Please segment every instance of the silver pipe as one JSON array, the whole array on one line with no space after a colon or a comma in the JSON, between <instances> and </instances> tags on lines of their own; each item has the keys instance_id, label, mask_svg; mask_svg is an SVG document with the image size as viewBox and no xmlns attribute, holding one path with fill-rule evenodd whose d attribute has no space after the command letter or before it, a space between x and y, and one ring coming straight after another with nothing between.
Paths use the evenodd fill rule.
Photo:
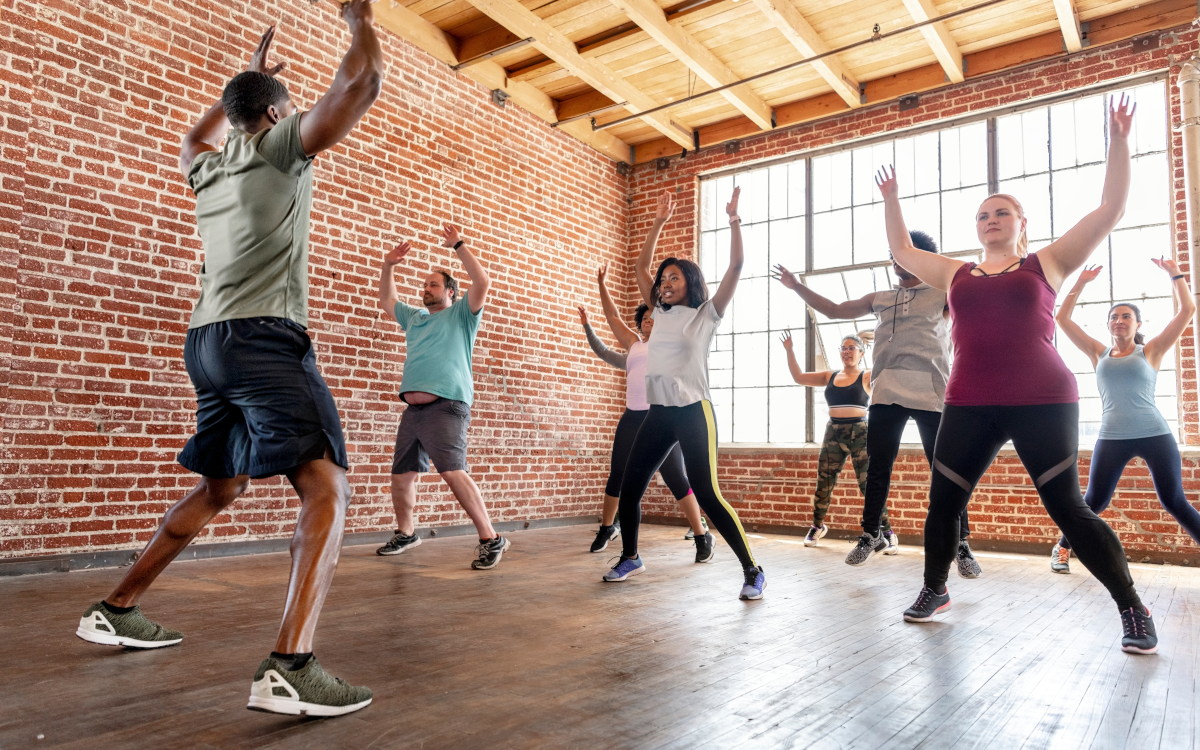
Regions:
<instances>
[{"instance_id":1,"label":"silver pipe","mask_svg":"<svg viewBox=\"0 0 1200 750\"><path fill-rule=\"evenodd\" d=\"M1193 297L1200 288L1200 58L1193 58L1183 62L1176 83L1180 92L1182 120L1178 127L1181 132L1183 144L1183 162L1185 181L1185 195L1189 248L1188 261L1191 267ZM1193 320L1194 336L1200 331L1200 306Z\"/></svg>"}]
</instances>

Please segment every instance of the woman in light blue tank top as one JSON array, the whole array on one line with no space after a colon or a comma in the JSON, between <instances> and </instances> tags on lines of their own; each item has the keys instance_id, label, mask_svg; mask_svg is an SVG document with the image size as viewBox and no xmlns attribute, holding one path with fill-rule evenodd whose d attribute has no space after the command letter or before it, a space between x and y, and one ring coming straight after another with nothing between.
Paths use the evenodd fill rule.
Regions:
<instances>
[{"instance_id":1,"label":"woman in light blue tank top","mask_svg":"<svg viewBox=\"0 0 1200 750\"><path fill-rule=\"evenodd\" d=\"M1182 488L1181 459L1176 441L1155 402L1158 369L1166 352L1175 345L1196 310L1185 276L1173 260L1152 260L1171 276L1178 311L1156 338L1143 342L1140 311L1134 304L1118 303L1109 310L1108 325L1112 339L1111 346L1090 337L1070 317L1082 289L1102 271L1100 266L1084 269L1055 318L1069 339L1090 358L1095 369L1103 410L1098 439L1093 453L1085 502L1098 515L1108 506L1127 463L1137 456L1145 460L1161 503L1195 541L1200 542L1200 514L1187 500ZM1069 573L1070 542L1063 536L1052 550L1051 569L1061 573Z\"/></svg>"}]
</instances>

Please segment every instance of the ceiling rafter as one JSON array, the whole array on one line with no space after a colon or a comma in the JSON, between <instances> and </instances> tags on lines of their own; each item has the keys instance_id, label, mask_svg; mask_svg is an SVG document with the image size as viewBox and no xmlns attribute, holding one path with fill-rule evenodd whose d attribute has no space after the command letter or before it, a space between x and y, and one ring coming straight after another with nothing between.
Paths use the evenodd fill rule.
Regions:
<instances>
[{"instance_id":1,"label":"ceiling rafter","mask_svg":"<svg viewBox=\"0 0 1200 750\"><path fill-rule=\"evenodd\" d=\"M1055 0L1053 2L1067 51L1071 53L1078 52L1083 49L1083 43L1081 29L1077 11L1074 0Z\"/></svg>"},{"instance_id":2,"label":"ceiling rafter","mask_svg":"<svg viewBox=\"0 0 1200 750\"><path fill-rule=\"evenodd\" d=\"M601 63L586 59L580 55L574 43L567 37L516 0L467 0L477 9L520 37L532 37L534 46L573 75L616 102L626 102L626 109L636 114L657 107L658 103L638 88ZM645 122L687 150L694 146L694 132L691 127L673 120L665 111L644 117Z\"/></svg>"},{"instance_id":3,"label":"ceiling rafter","mask_svg":"<svg viewBox=\"0 0 1200 750\"><path fill-rule=\"evenodd\" d=\"M404 6L390 3L377 3L374 8L377 23L411 43L445 64L453 66L459 62L458 45L453 37ZM531 84L510 80L502 67L491 61L483 61L460 71L490 89L500 89L521 107L551 123L559 120L554 100ZM579 121L559 128L616 161L623 162L630 160L630 146L619 138L605 131L593 131L589 122Z\"/></svg>"},{"instance_id":4,"label":"ceiling rafter","mask_svg":"<svg viewBox=\"0 0 1200 750\"><path fill-rule=\"evenodd\" d=\"M944 22L939 21L932 24L924 26L920 30L946 74L949 81L957 83L964 81L963 56L957 44L951 36ZM902 0L913 21L920 23L940 15L931 0Z\"/></svg>"},{"instance_id":5,"label":"ceiling rafter","mask_svg":"<svg viewBox=\"0 0 1200 750\"><path fill-rule=\"evenodd\" d=\"M653 0L609 0L653 39L678 59L700 78L713 87L724 86L736 82L740 78L708 49L690 34L670 24L664 10ZM771 109L747 84L720 92L729 102L763 130L768 130L773 127Z\"/></svg>"},{"instance_id":6,"label":"ceiling rafter","mask_svg":"<svg viewBox=\"0 0 1200 750\"><path fill-rule=\"evenodd\" d=\"M753 0L756 6L796 49L806 58L828 52L829 47L815 30L789 0ZM861 107L860 83L834 55L814 62L812 66L851 108Z\"/></svg>"}]
</instances>

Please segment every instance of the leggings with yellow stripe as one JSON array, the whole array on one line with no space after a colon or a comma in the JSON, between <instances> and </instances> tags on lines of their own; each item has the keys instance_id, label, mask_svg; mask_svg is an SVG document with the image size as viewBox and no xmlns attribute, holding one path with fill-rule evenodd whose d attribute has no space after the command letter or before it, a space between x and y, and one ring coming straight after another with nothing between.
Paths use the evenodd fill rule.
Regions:
<instances>
[{"instance_id":1,"label":"leggings with yellow stripe","mask_svg":"<svg viewBox=\"0 0 1200 750\"><path fill-rule=\"evenodd\" d=\"M717 479L717 432L711 404L707 400L680 407L651 405L634 441L625 470L619 497L619 513L624 557L637 556L642 498L655 472L674 445L678 443L682 453L687 474L698 503L710 521L736 555L744 568L756 567L745 532L736 513L722 497Z\"/></svg>"}]
</instances>

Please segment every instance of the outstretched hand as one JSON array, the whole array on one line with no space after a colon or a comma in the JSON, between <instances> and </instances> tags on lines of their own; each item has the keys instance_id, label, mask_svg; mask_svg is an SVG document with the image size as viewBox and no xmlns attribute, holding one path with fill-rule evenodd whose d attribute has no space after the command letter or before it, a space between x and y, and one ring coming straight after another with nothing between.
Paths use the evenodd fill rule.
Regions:
<instances>
[{"instance_id":1,"label":"outstretched hand","mask_svg":"<svg viewBox=\"0 0 1200 750\"><path fill-rule=\"evenodd\" d=\"M609 265L606 261L603 265L598 267L597 272L597 279L599 286L603 288L606 283L606 279Z\"/></svg>"},{"instance_id":2,"label":"outstretched hand","mask_svg":"<svg viewBox=\"0 0 1200 750\"><path fill-rule=\"evenodd\" d=\"M787 288L794 291L798 290L801 285L800 281L790 271L780 264L777 264L774 269L776 273L773 275Z\"/></svg>"},{"instance_id":3,"label":"outstretched hand","mask_svg":"<svg viewBox=\"0 0 1200 750\"><path fill-rule=\"evenodd\" d=\"M1110 99L1110 119L1109 126L1110 136L1125 138L1131 133L1134 112L1136 111L1136 104L1123 92L1118 102L1115 96Z\"/></svg>"},{"instance_id":4,"label":"outstretched hand","mask_svg":"<svg viewBox=\"0 0 1200 750\"><path fill-rule=\"evenodd\" d=\"M1103 268L1102 264L1101 265L1089 266L1084 268L1078 279L1077 284L1081 286L1085 285L1096 279L1100 274Z\"/></svg>"},{"instance_id":5,"label":"outstretched hand","mask_svg":"<svg viewBox=\"0 0 1200 750\"><path fill-rule=\"evenodd\" d=\"M442 228L443 240L442 247L451 248L459 242L461 238L458 228L448 223L444 223Z\"/></svg>"},{"instance_id":6,"label":"outstretched hand","mask_svg":"<svg viewBox=\"0 0 1200 750\"><path fill-rule=\"evenodd\" d=\"M781 335L780 340L785 350L789 352L793 352L793 339L790 330L785 332Z\"/></svg>"},{"instance_id":7,"label":"outstretched hand","mask_svg":"<svg viewBox=\"0 0 1200 750\"><path fill-rule=\"evenodd\" d=\"M727 215L731 217L738 214L738 206L740 195L740 187L735 187L730 200L726 207Z\"/></svg>"},{"instance_id":8,"label":"outstretched hand","mask_svg":"<svg viewBox=\"0 0 1200 750\"><path fill-rule=\"evenodd\" d=\"M1159 258L1161 259L1151 259L1151 262L1164 271L1170 276L1174 277L1179 275L1182 273L1177 263L1172 259Z\"/></svg>"},{"instance_id":9,"label":"outstretched hand","mask_svg":"<svg viewBox=\"0 0 1200 750\"><path fill-rule=\"evenodd\" d=\"M883 166L876 172L875 181L882 195L885 200L898 195L898 184L894 167L889 166Z\"/></svg>"},{"instance_id":10,"label":"outstretched hand","mask_svg":"<svg viewBox=\"0 0 1200 750\"><path fill-rule=\"evenodd\" d=\"M408 241L403 241L392 250L384 255L384 264L391 266L398 265L411 249L411 243Z\"/></svg>"},{"instance_id":11,"label":"outstretched hand","mask_svg":"<svg viewBox=\"0 0 1200 750\"><path fill-rule=\"evenodd\" d=\"M581 305L577 308L580 315L581 322L585 326L589 324L588 317L585 308Z\"/></svg>"},{"instance_id":12,"label":"outstretched hand","mask_svg":"<svg viewBox=\"0 0 1200 750\"><path fill-rule=\"evenodd\" d=\"M271 67L268 62L268 55L275 35L276 27L273 25L268 27L262 36L258 45L251 57L246 69L250 72L259 72L273 77L283 70L286 65L285 61Z\"/></svg>"},{"instance_id":13,"label":"outstretched hand","mask_svg":"<svg viewBox=\"0 0 1200 750\"><path fill-rule=\"evenodd\" d=\"M374 12L371 6L377 0L349 0L341 4L340 11L341 17L351 26L358 24L373 24L374 20Z\"/></svg>"},{"instance_id":14,"label":"outstretched hand","mask_svg":"<svg viewBox=\"0 0 1200 750\"><path fill-rule=\"evenodd\" d=\"M655 220L664 222L670 218L673 212L675 206L673 196L670 191L664 190L659 194L656 205L655 214Z\"/></svg>"}]
</instances>

